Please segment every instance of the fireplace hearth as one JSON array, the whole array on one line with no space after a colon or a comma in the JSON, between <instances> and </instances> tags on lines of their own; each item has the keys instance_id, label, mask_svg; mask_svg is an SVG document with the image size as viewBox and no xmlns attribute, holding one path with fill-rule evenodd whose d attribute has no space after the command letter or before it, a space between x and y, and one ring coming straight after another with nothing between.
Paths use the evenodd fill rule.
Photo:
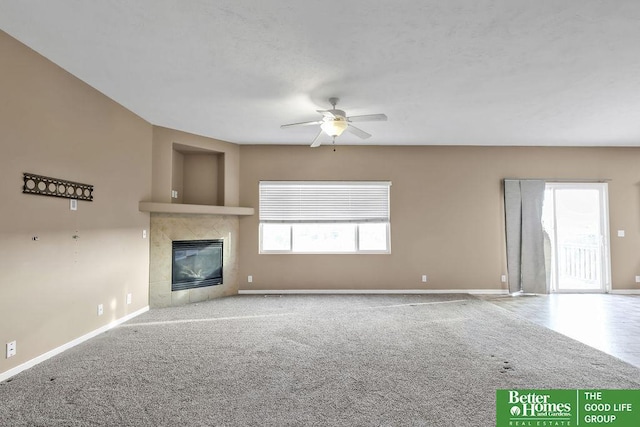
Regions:
<instances>
[{"instance_id":1,"label":"fireplace hearth","mask_svg":"<svg viewBox=\"0 0 640 427\"><path fill-rule=\"evenodd\" d=\"M176 291L218 285L223 284L223 240L219 239L213 240L199 240L177 241L172 241L172 279L171 290Z\"/></svg>"}]
</instances>

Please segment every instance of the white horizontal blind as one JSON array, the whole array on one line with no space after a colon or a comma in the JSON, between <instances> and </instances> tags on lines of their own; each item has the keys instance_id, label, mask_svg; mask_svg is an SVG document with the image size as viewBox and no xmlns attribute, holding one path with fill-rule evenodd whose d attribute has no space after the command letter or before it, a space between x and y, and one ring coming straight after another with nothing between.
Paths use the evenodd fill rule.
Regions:
<instances>
[{"instance_id":1,"label":"white horizontal blind","mask_svg":"<svg viewBox=\"0 0 640 427\"><path fill-rule=\"evenodd\" d=\"M350 181L304 181L300 182L286 181L260 181L260 198L259 217L261 222L389 222L389 196L390 182Z\"/></svg>"}]
</instances>

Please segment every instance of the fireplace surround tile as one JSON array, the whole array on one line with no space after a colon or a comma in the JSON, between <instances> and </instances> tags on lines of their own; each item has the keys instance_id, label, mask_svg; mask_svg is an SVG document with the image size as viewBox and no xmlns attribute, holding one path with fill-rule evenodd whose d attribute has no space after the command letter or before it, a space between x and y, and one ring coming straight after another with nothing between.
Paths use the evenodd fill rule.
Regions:
<instances>
[{"instance_id":1,"label":"fireplace surround tile","mask_svg":"<svg viewBox=\"0 0 640 427\"><path fill-rule=\"evenodd\" d=\"M160 281L158 282L151 282L149 290L150 300L150 307L168 307L172 305L171 300L172 294L170 281Z\"/></svg>"},{"instance_id":2,"label":"fireplace surround tile","mask_svg":"<svg viewBox=\"0 0 640 427\"><path fill-rule=\"evenodd\" d=\"M200 296L197 293L193 292L195 289L191 290L187 290L171 291L171 305L174 306L187 304L192 301L190 301L190 294L193 293L194 295L194 300L196 296ZM201 299L206 301L206 298Z\"/></svg>"},{"instance_id":3,"label":"fireplace surround tile","mask_svg":"<svg viewBox=\"0 0 640 427\"><path fill-rule=\"evenodd\" d=\"M237 261L238 257L237 242L239 226L239 220L236 216L151 213L150 238L150 277L149 298L151 307L163 307L179 305L237 294L238 288L237 272L238 268ZM201 240L204 239L223 239L224 243L223 260L223 284L214 286L171 292L171 275L172 253L171 244L173 240Z\"/></svg>"}]
</instances>

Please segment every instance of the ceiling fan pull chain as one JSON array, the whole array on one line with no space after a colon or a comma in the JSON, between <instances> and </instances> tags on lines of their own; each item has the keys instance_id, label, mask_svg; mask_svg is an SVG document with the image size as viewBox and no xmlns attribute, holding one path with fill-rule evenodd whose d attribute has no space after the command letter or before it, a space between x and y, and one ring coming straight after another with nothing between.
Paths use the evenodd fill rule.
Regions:
<instances>
[{"instance_id":1,"label":"ceiling fan pull chain","mask_svg":"<svg viewBox=\"0 0 640 427\"><path fill-rule=\"evenodd\" d=\"M333 136L333 149L334 153L336 151L335 144L335 136Z\"/></svg>"}]
</instances>

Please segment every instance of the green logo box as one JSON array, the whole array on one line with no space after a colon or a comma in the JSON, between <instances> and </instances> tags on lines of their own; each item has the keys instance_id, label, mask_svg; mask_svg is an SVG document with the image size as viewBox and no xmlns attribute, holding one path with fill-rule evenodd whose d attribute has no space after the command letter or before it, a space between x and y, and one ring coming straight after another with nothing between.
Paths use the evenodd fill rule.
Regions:
<instances>
[{"instance_id":1,"label":"green logo box","mask_svg":"<svg viewBox=\"0 0 640 427\"><path fill-rule=\"evenodd\" d=\"M640 427L640 390L608 389L585 390L575 389L515 389L511 390L496 390L496 427L526 427L579 426L602 427Z\"/></svg>"}]
</instances>

